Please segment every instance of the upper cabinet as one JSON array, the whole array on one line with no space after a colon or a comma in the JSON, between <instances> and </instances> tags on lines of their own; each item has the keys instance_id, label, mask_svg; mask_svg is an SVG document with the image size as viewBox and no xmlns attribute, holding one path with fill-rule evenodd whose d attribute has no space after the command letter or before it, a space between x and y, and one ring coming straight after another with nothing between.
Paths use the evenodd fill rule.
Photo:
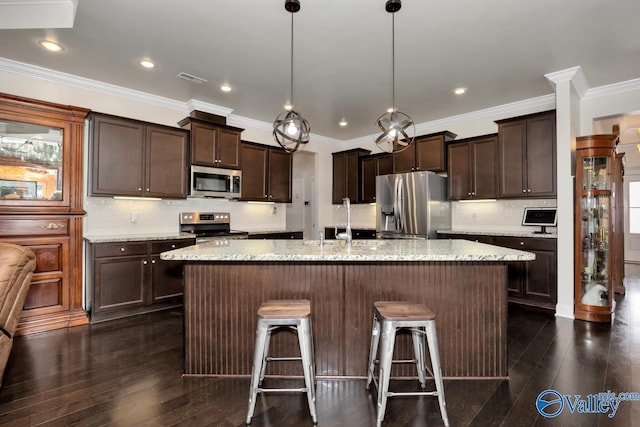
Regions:
<instances>
[{"instance_id":1,"label":"upper cabinet","mask_svg":"<svg viewBox=\"0 0 640 427\"><path fill-rule=\"evenodd\" d=\"M398 153L393 154L394 165L393 170L396 173L400 173L418 171L427 171L442 172L447 170L447 162L446 158L447 150L447 142L452 141L457 135L448 131L441 132L415 137L414 142L410 147Z\"/></svg>"},{"instance_id":2,"label":"upper cabinet","mask_svg":"<svg viewBox=\"0 0 640 427\"><path fill-rule=\"evenodd\" d=\"M359 196L359 176L360 158L369 154L370 150L360 149L353 149L345 151L333 153L333 177L332 200L332 204L343 204L343 198L347 197L354 203L358 203L360 199Z\"/></svg>"},{"instance_id":3,"label":"upper cabinet","mask_svg":"<svg viewBox=\"0 0 640 427\"><path fill-rule=\"evenodd\" d=\"M360 202L365 203L374 203L376 194L376 176L381 175L389 174L393 173L393 155L389 153L382 153L378 154L360 157Z\"/></svg>"},{"instance_id":4,"label":"upper cabinet","mask_svg":"<svg viewBox=\"0 0 640 427\"><path fill-rule=\"evenodd\" d=\"M240 142L242 129L220 124L213 123L191 117L187 117L179 122L180 126L190 131L191 164L195 165L221 167L235 169L240 169Z\"/></svg>"},{"instance_id":5,"label":"upper cabinet","mask_svg":"<svg viewBox=\"0 0 640 427\"><path fill-rule=\"evenodd\" d=\"M242 193L241 200L254 201L266 201L290 203L292 199L291 194L292 155L279 148L243 141L240 150L242 177Z\"/></svg>"},{"instance_id":6,"label":"upper cabinet","mask_svg":"<svg viewBox=\"0 0 640 427\"><path fill-rule=\"evenodd\" d=\"M188 131L99 113L91 113L90 118L90 177L89 196L127 196L173 198L187 198L187 155Z\"/></svg>"},{"instance_id":7,"label":"upper cabinet","mask_svg":"<svg viewBox=\"0 0 640 427\"><path fill-rule=\"evenodd\" d=\"M498 121L500 168L500 198L556 197L556 139L555 110L547 112Z\"/></svg>"},{"instance_id":8,"label":"upper cabinet","mask_svg":"<svg viewBox=\"0 0 640 427\"><path fill-rule=\"evenodd\" d=\"M498 138L496 134L464 139L448 145L448 181L450 200L494 199L498 197Z\"/></svg>"},{"instance_id":9,"label":"upper cabinet","mask_svg":"<svg viewBox=\"0 0 640 427\"><path fill-rule=\"evenodd\" d=\"M0 94L0 212L15 213L19 210L29 212L36 212L44 207L48 213L68 213L75 210L82 210L82 168L76 166L82 164L82 154L84 119L89 111L78 107L64 106L7 95Z\"/></svg>"}]
</instances>

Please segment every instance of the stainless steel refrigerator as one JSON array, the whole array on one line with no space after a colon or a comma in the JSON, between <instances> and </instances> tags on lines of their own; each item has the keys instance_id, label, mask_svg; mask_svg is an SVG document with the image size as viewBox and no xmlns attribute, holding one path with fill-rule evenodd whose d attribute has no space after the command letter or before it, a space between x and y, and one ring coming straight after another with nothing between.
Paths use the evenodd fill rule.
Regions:
<instances>
[{"instance_id":1,"label":"stainless steel refrigerator","mask_svg":"<svg viewBox=\"0 0 640 427\"><path fill-rule=\"evenodd\" d=\"M447 184L446 177L439 176L432 172L414 172L410 173L383 175L376 177L376 217L378 238L431 238L436 238L436 230L447 230L451 228L451 209L447 194Z\"/></svg>"}]
</instances>

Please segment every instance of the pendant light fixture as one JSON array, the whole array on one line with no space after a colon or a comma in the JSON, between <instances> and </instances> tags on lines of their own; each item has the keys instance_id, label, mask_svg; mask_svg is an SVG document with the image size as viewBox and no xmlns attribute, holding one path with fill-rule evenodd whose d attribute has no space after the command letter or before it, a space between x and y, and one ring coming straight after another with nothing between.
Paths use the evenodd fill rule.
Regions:
<instances>
[{"instance_id":1,"label":"pendant light fixture","mask_svg":"<svg viewBox=\"0 0 640 427\"><path fill-rule=\"evenodd\" d=\"M273 124L273 136L277 143L286 151L290 153L300 150L309 142L310 134L310 126L306 119L303 118L300 113L296 111L293 102L293 41L294 37L293 32L293 14L300 10L300 0L285 0L285 9L291 13L291 26L290 87L290 100L289 104L291 108L284 111L276 118Z\"/></svg>"},{"instance_id":2,"label":"pendant light fixture","mask_svg":"<svg viewBox=\"0 0 640 427\"><path fill-rule=\"evenodd\" d=\"M396 109L395 102L395 13L401 9L401 0L387 0L385 6L385 10L392 15L392 107L386 113L382 115L376 120L376 124L382 132L376 139L375 143L381 150L392 153L396 153L404 150L410 146L413 142L415 133L415 126L413 121L410 116Z\"/></svg>"}]
</instances>

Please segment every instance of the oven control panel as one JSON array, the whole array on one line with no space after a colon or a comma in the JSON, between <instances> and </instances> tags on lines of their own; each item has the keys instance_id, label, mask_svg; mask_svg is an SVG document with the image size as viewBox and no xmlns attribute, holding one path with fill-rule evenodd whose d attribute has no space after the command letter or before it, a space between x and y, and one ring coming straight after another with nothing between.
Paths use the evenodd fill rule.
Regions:
<instances>
[{"instance_id":1,"label":"oven control panel","mask_svg":"<svg viewBox=\"0 0 640 427\"><path fill-rule=\"evenodd\" d=\"M180 215L180 224L230 224L230 212L181 212Z\"/></svg>"}]
</instances>

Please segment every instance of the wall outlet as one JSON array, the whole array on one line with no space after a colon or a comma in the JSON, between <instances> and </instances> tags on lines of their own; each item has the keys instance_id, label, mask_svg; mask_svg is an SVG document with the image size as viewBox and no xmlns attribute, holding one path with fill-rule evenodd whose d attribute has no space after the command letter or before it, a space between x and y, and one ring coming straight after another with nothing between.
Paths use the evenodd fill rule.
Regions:
<instances>
[{"instance_id":1,"label":"wall outlet","mask_svg":"<svg viewBox=\"0 0 640 427\"><path fill-rule=\"evenodd\" d=\"M137 223L138 221L138 213L137 209L132 209L131 211L130 218L130 222L133 223Z\"/></svg>"}]
</instances>

